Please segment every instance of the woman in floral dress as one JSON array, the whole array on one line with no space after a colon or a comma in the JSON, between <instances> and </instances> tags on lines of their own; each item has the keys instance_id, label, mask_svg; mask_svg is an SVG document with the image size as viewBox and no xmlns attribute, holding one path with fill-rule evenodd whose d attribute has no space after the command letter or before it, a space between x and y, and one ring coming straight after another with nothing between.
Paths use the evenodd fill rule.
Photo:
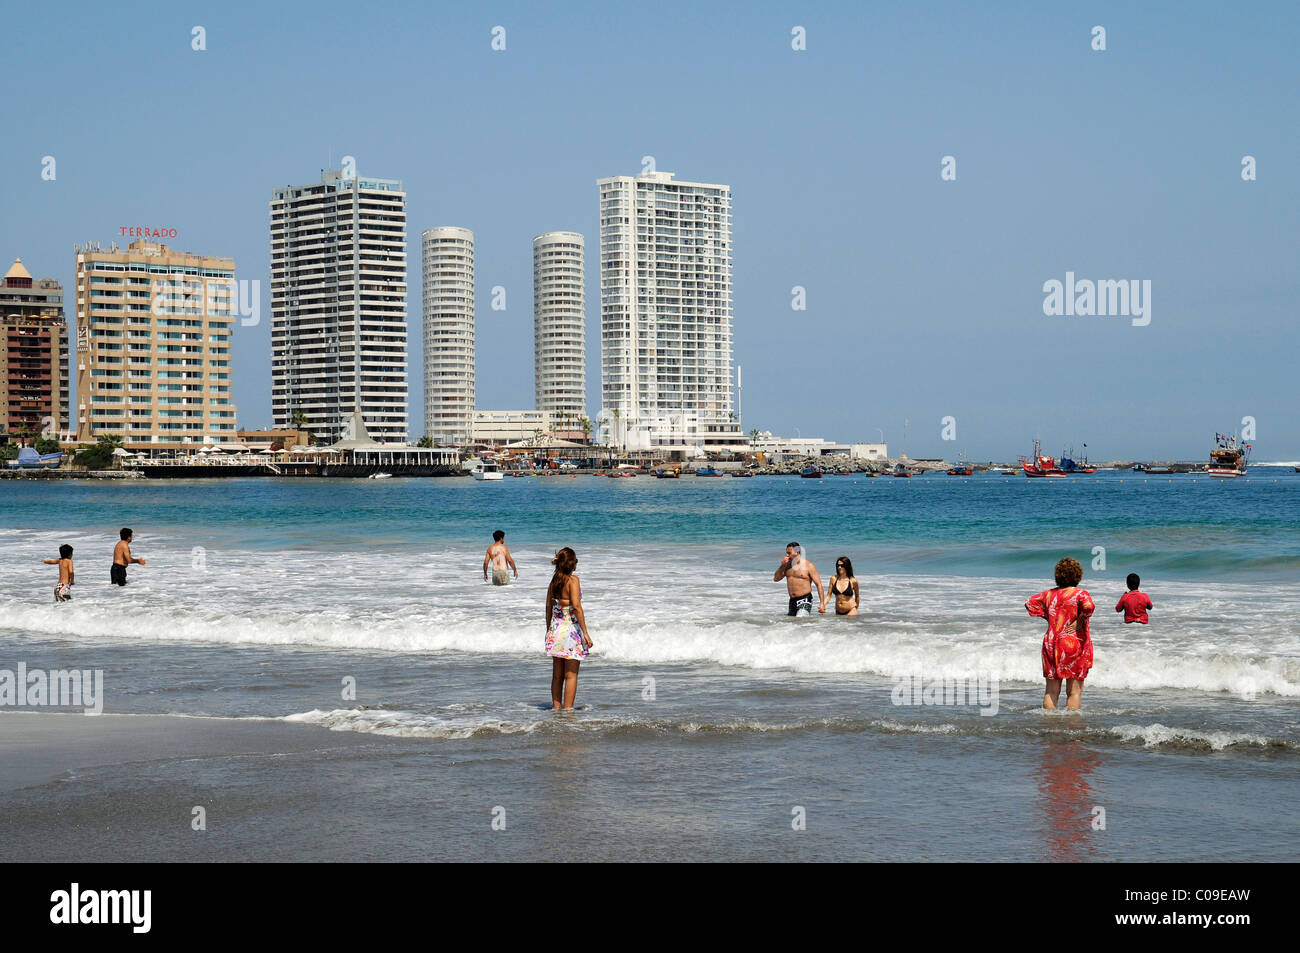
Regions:
<instances>
[{"instance_id":1,"label":"woman in floral dress","mask_svg":"<svg viewBox=\"0 0 1300 953\"><path fill-rule=\"evenodd\" d=\"M1063 679L1067 688L1067 709L1080 709L1083 683L1093 663L1093 647L1089 631L1089 620L1096 607L1088 591L1078 588L1083 572L1079 561L1068 557L1060 560L1055 567L1056 587L1036 594L1027 601L1025 606L1030 615L1048 620L1048 630L1043 639L1041 657L1046 686L1043 708L1056 710Z\"/></svg>"},{"instance_id":2,"label":"woman in floral dress","mask_svg":"<svg viewBox=\"0 0 1300 953\"><path fill-rule=\"evenodd\" d=\"M547 628L545 643L546 653L553 658L552 693L553 709L573 709L580 663L586 657L593 644L587 633L587 626L581 602L581 590L578 578L573 574L577 564L577 555L571 548L565 547L558 552L552 563L556 568L547 592L546 610Z\"/></svg>"}]
</instances>

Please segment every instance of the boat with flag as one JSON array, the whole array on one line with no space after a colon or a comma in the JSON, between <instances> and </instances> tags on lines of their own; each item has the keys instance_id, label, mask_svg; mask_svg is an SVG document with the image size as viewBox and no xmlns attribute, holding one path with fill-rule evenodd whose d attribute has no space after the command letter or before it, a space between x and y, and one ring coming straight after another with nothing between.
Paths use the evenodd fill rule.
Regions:
<instances>
[{"instance_id":1,"label":"boat with flag","mask_svg":"<svg viewBox=\"0 0 1300 953\"><path fill-rule=\"evenodd\" d=\"M1074 451L1072 447L1063 452L1058 468L1065 473L1097 473L1097 468L1089 464L1086 451L1088 446L1084 443L1084 454L1080 462L1073 459Z\"/></svg>"},{"instance_id":2,"label":"boat with flag","mask_svg":"<svg viewBox=\"0 0 1300 953\"><path fill-rule=\"evenodd\" d=\"M1210 460L1207 472L1211 478L1230 479L1245 475L1247 467L1247 459L1251 446L1236 436L1216 433L1215 438L1216 445L1210 455Z\"/></svg>"}]
</instances>

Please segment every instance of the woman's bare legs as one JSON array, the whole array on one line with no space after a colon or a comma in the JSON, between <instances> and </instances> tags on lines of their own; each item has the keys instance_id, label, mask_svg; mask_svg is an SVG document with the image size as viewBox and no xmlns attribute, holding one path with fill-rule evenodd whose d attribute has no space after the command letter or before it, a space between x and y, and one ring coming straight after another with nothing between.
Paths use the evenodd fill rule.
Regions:
<instances>
[{"instance_id":1,"label":"woman's bare legs","mask_svg":"<svg viewBox=\"0 0 1300 953\"><path fill-rule=\"evenodd\" d=\"M1077 679L1067 679L1066 683L1067 697L1067 709L1072 710L1081 710L1081 698L1083 687L1083 680Z\"/></svg>"},{"instance_id":2,"label":"woman's bare legs","mask_svg":"<svg viewBox=\"0 0 1300 953\"><path fill-rule=\"evenodd\" d=\"M563 708L573 710L575 702L580 661L576 659L556 659L557 663L563 660L564 700Z\"/></svg>"},{"instance_id":3,"label":"woman's bare legs","mask_svg":"<svg viewBox=\"0 0 1300 953\"><path fill-rule=\"evenodd\" d=\"M1043 704L1044 709L1053 710L1057 709L1057 704L1062 685L1062 679L1046 678L1046 687Z\"/></svg>"},{"instance_id":4,"label":"woman's bare legs","mask_svg":"<svg viewBox=\"0 0 1300 953\"><path fill-rule=\"evenodd\" d=\"M553 660L553 669L551 691L553 710L559 710L562 706L562 700L565 677L565 659L556 657Z\"/></svg>"}]
</instances>

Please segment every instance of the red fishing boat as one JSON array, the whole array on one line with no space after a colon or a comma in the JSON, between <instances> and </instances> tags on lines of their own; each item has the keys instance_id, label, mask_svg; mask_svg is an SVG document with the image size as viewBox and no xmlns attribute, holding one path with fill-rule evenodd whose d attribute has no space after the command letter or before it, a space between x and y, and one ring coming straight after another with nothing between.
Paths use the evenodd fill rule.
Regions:
<instances>
[{"instance_id":1,"label":"red fishing boat","mask_svg":"<svg viewBox=\"0 0 1300 953\"><path fill-rule=\"evenodd\" d=\"M1041 453L1041 442L1035 438L1033 446L1033 458L1020 457L1020 462L1026 476L1032 478L1055 477L1063 477L1067 474L1058 467L1054 458Z\"/></svg>"}]
</instances>

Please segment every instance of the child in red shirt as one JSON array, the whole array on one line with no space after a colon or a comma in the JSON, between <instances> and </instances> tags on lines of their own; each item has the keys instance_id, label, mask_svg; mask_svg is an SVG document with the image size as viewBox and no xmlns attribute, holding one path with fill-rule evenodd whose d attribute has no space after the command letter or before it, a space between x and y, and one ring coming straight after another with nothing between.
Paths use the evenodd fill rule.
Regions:
<instances>
[{"instance_id":1,"label":"child in red shirt","mask_svg":"<svg viewBox=\"0 0 1300 953\"><path fill-rule=\"evenodd\" d=\"M1129 573L1126 580L1129 591L1122 596L1116 606L1116 612L1124 612L1124 622L1149 624L1147 610L1153 608L1153 604L1147 595L1139 591L1140 579L1139 575L1135 573Z\"/></svg>"}]
</instances>

